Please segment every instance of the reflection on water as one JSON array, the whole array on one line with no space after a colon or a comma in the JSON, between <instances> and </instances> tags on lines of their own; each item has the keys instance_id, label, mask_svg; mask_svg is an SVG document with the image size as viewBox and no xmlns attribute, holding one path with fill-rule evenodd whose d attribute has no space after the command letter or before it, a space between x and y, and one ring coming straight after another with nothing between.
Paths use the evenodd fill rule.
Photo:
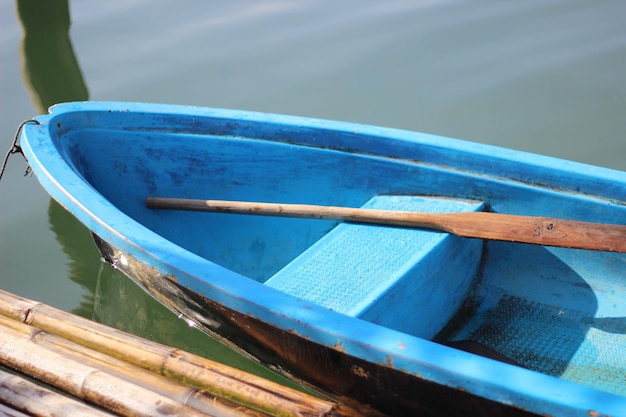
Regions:
<instances>
[{"instance_id":1,"label":"reflection on water","mask_svg":"<svg viewBox=\"0 0 626 417\"><path fill-rule=\"evenodd\" d=\"M23 37L21 45L22 67L24 82L31 94L31 98L36 109L41 113L45 113L48 107L56 103L67 101L79 101L88 99L88 92L69 37L70 19L68 0L49 0L43 1L17 0L16 5L17 13L23 29Z\"/></svg>"},{"instance_id":2,"label":"reflection on water","mask_svg":"<svg viewBox=\"0 0 626 417\"><path fill-rule=\"evenodd\" d=\"M45 113L51 105L66 101L88 100L88 91L72 46L69 34L71 21L68 0L52 0L40 1L16 0L16 9L23 31L21 46L22 72L24 82L31 95L32 102L38 112ZM93 280L97 276L99 255L92 241L89 233L77 220L57 203L51 199L48 208L50 226L70 261L69 270L71 278L83 287L87 292L86 297L73 312L89 318L93 309L93 294L96 286Z\"/></svg>"},{"instance_id":3,"label":"reflection on water","mask_svg":"<svg viewBox=\"0 0 626 417\"><path fill-rule=\"evenodd\" d=\"M99 262L100 254L95 246L88 230L72 215L55 201L51 199L48 208L48 213L50 226L62 248L69 259L69 277L85 289L84 299L80 301L79 307L75 308L73 312L84 317L91 318L94 310L94 296L99 269Z\"/></svg>"}]
</instances>

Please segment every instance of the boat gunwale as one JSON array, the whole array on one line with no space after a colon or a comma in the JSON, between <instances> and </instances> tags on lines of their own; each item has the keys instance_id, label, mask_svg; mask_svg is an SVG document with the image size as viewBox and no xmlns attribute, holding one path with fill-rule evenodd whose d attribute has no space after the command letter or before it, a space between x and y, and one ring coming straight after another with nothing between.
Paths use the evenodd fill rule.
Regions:
<instances>
[{"instance_id":1,"label":"boat gunwale","mask_svg":"<svg viewBox=\"0 0 626 417\"><path fill-rule=\"evenodd\" d=\"M617 189L612 193L598 194L598 182L603 182L603 191L616 183L626 186L626 172L524 151L510 149L497 146L414 131L356 123L260 112L178 105L88 101L56 104L50 108L50 114L35 118L43 124L46 118L55 118L67 113L125 114L136 112L140 108L139 115L149 116L153 119L163 118L169 122L175 119L190 120L194 129L173 129L170 124L136 124L132 126L125 125L112 130L215 136L246 140L258 140L366 156L412 164L502 181L511 182L580 197L584 197L626 207L626 201ZM283 138L276 135L247 135L225 134L197 130L213 120L226 124L231 123L253 123L259 126L275 126L277 131L286 126L301 129L305 127L323 133L331 132L346 136L347 140L360 140L359 147L312 141ZM437 154L439 160L443 160L450 150L466 157L461 168L455 163L433 162L425 158L407 156L402 152L417 146ZM505 167L509 170L506 175L498 175L496 171ZM556 173L566 173L569 181L565 182ZM498 164L490 163L490 169L485 169L483 162L494 161ZM532 175L537 169L545 172L540 176ZM388 146L390 141L406 146ZM363 150L369 141L371 150ZM562 181L554 182L554 177L559 177Z\"/></svg>"}]
</instances>

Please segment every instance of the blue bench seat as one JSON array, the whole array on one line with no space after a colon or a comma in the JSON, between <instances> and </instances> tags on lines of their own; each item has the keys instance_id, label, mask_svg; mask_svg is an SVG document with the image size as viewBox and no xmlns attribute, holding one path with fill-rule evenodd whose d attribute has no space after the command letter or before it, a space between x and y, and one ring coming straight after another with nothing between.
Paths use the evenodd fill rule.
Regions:
<instances>
[{"instance_id":1,"label":"blue bench seat","mask_svg":"<svg viewBox=\"0 0 626 417\"><path fill-rule=\"evenodd\" d=\"M444 233L417 229L348 223L341 223L267 281L266 285L303 299L347 315L360 318L426 338L432 338L444 327L460 306L472 284L480 262L483 240L462 238ZM483 202L454 199L412 196L374 196L362 208L444 213L484 210ZM407 311L413 312L409 317Z\"/></svg>"}]
</instances>

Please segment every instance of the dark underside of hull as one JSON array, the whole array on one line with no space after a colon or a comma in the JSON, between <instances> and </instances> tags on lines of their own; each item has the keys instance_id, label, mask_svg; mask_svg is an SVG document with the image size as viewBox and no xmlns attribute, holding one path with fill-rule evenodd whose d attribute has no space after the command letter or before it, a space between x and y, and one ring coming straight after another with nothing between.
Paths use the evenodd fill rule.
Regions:
<instances>
[{"instance_id":1,"label":"dark underside of hull","mask_svg":"<svg viewBox=\"0 0 626 417\"><path fill-rule=\"evenodd\" d=\"M378 411L390 416L522 416L535 415L517 407L496 402L459 390L431 382L416 375L412 375L395 369L391 366L367 362L340 351L313 342L297 334L274 327L252 316L235 311L184 287L153 269L144 266L126 254L127 263L124 267L118 263L120 253L101 238L93 236L104 258L135 281L154 297L169 308L191 319L205 332L227 342L271 368L279 371L291 379L305 383L307 387L355 408L365 415L379 415Z\"/></svg>"}]
</instances>

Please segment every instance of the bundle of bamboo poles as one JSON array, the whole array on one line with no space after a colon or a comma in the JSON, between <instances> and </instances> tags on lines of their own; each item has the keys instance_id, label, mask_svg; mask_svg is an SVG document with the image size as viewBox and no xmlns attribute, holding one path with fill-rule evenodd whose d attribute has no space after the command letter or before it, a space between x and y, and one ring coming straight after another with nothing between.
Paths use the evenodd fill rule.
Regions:
<instances>
[{"instance_id":1,"label":"bundle of bamboo poles","mask_svg":"<svg viewBox=\"0 0 626 417\"><path fill-rule=\"evenodd\" d=\"M66 396L43 388L18 375L0 371L0 403L32 415L94 415L151 416L167 415L188 416L290 416L357 416L353 410L343 405L323 400L301 392L178 349L155 343L31 300L0 290L0 364L42 382L79 400L75 401ZM56 399L42 406L38 402L45 397ZM96 406L85 412L86 403ZM75 413L66 410L80 410Z\"/></svg>"},{"instance_id":2,"label":"bundle of bamboo poles","mask_svg":"<svg viewBox=\"0 0 626 417\"><path fill-rule=\"evenodd\" d=\"M31 415L40 416L77 416L92 417L111 416L111 414L93 407L87 405L64 395L41 386L21 376L0 370L0 416L5 415L19 417ZM7 405L2 404L4 399Z\"/></svg>"}]
</instances>

